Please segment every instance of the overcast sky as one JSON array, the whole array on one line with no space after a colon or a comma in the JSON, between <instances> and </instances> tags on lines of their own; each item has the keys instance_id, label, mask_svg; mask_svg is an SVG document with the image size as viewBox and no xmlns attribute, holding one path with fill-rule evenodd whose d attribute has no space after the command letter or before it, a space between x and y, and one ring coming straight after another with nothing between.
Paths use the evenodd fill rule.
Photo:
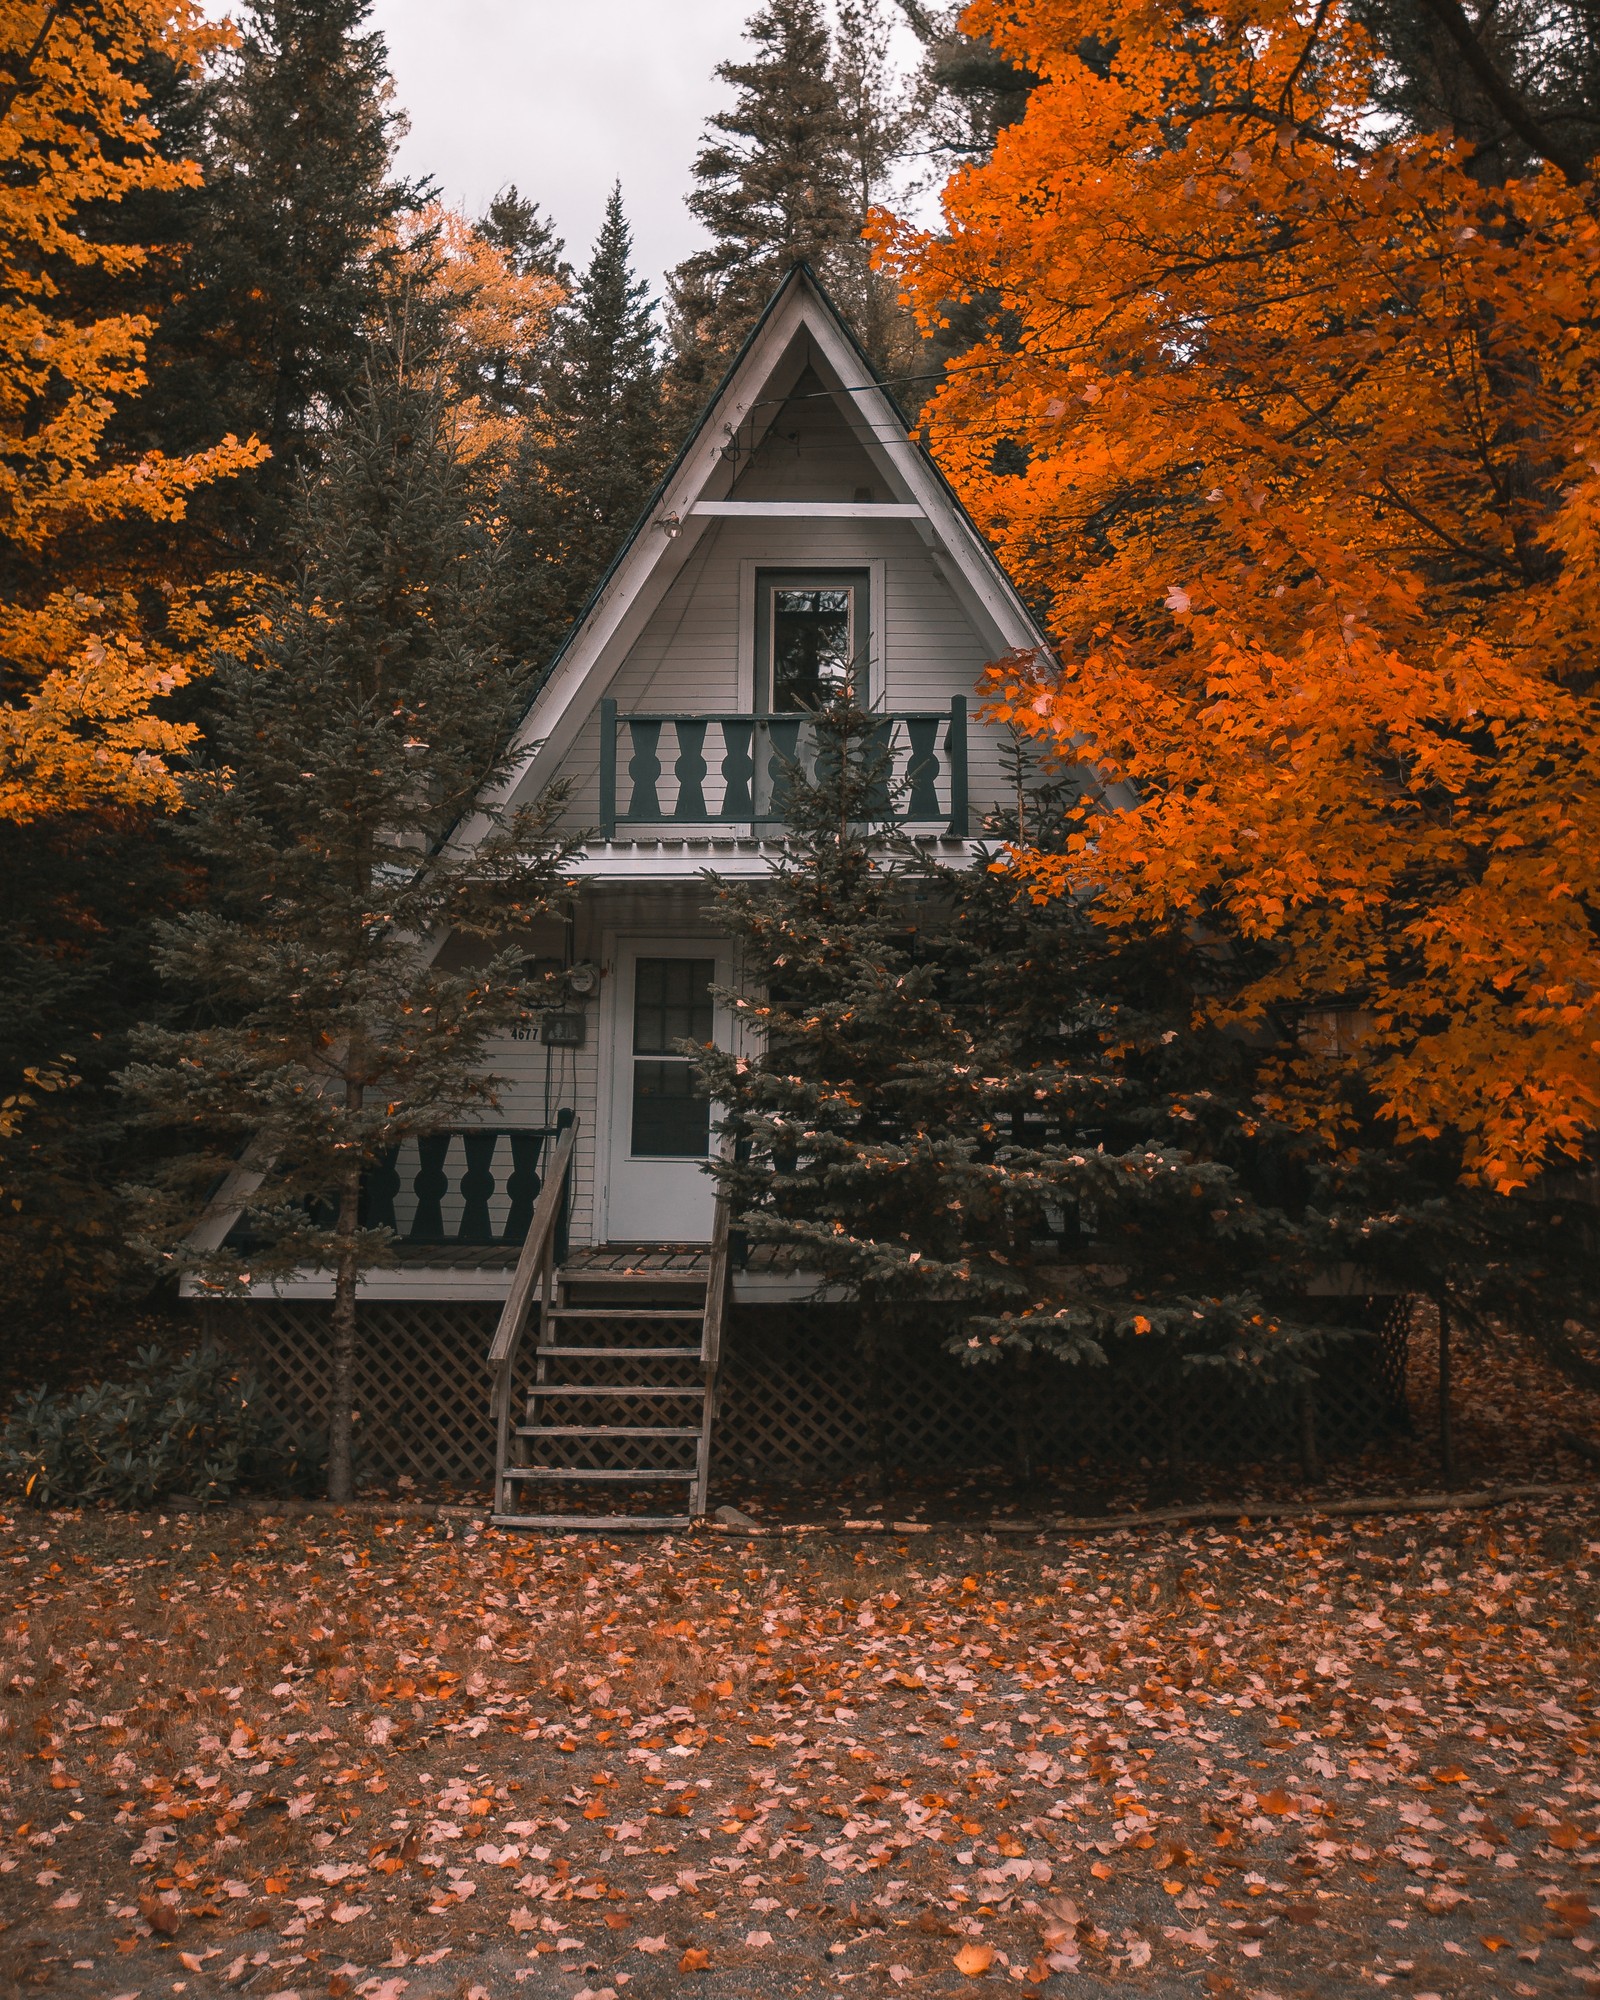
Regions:
<instances>
[{"instance_id":1,"label":"overcast sky","mask_svg":"<svg viewBox=\"0 0 1600 2000\"><path fill-rule=\"evenodd\" d=\"M711 75L716 64L740 52L742 27L756 0L376 0L371 19L387 38L398 97L412 124L400 157L406 172L433 174L447 198L479 214L496 190L510 181L552 215L574 262L583 264L612 181L620 177L641 272L659 287L661 274L704 241L682 202L703 123L730 95Z\"/></svg>"}]
</instances>

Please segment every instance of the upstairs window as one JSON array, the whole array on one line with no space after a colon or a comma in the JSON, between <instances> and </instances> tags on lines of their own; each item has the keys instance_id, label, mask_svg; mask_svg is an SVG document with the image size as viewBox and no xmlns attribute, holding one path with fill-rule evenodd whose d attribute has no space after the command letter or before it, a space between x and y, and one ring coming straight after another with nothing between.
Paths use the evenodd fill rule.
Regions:
<instances>
[{"instance_id":1,"label":"upstairs window","mask_svg":"<svg viewBox=\"0 0 1600 2000\"><path fill-rule=\"evenodd\" d=\"M756 651L759 707L771 714L812 712L851 687L863 703L869 698L868 675L869 621L866 571L801 572L760 572L758 579Z\"/></svg>"}]
</instances>

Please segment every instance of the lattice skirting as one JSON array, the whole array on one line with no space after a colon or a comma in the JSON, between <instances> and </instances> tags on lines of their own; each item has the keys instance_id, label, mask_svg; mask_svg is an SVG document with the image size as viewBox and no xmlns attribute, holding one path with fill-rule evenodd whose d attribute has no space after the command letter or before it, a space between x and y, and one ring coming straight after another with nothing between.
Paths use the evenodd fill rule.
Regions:
<instances>
[{"instance_id":1,"label":"lattice skirting","mask_svg":"<svg viewBox=\"0 0 1600 2000\"><path fill-rule=\"evenodd\" d=\"M1165 1459L1173 1454L1205 1462L1290 1457L1301 1447L1301 1411L1283 1391L1248 1391L1227 1375L1189 1374L1176 1386L1145 1374L1140 1352L1113 1358L1105 1368L1042 1366L1021 1379L1005 1368L967 1368L927 1343L914 1352L887 1350L881 1365L884 1442L889 1463L911 1470L1002 1462L1013 1456L1019 1408L1026 1412L1038 1461ZM490 1303L376 1302L363 1306L357 1372L359 1462L362 1475L387 1482L406 1475L422 1486L488 1491L494 1462L487 1351L499 1309ZM830 1477L862 1466L867 1453L869 1411L855 1329L846 1310L799 1306L745 1307L730 1314L713 1465L720 1473L802 1480ZM249 1360L272 1412L299 1429L325 1423L329 1377L329 1306L324 1302L252 1301L206 1306L206 1329ZM1317 1442L1326 1454L1354 1449L1407 1422L1403 1395L1408 1321L1404 1302L1381 1301L1368 1313L1374 1340L1335 1348L1322 1359L1315 1397Z\"/></svg>"},{"instance_id":2,"label":"lattice skirting","mask_svg":"<svg viewBox=\"0 0 1600 2000\"><path fill-rule=\"evenodd\" d=\"M1021 1417L1038 1463L1183 1458L1213 1462L1293 1456L1302 1449L1303 1414L1298 1397L1283 1389L1252 1389L1222 1371L1187 1372L1176 1384L1148 1373L1143 1348L1109 1356L1104 1368L1037 1363L1024 1375L1006 1366L966 1367L932 1341L885 1353L880 1364L885 1460L907 1469L1006 1462L1014 1456ZM844 1309L772 1307L735 1309L727 1341L715 1464L743 1475L817 1479L861 1466L870 1417L855 1329ZM1317 1447L1329 1454L1356 1449L1407 1423L1404 1389L1408 1319L1404 1301L1341 1302L1346 1324L1356 1303L1374 1338L1330 1347L1319 1362L1313 1405Z\"/></svg>"},{"instance_id":3,"label":"lattice skirting","mask_svg":"<svg viewBox=\"0 0 1600 2000\"><path fill-rule=\"evenodd\" d=\"M485 1360L500 1308L492 1303L374 1302L361 1307L356 1371L357 1453L359 1476L387 1481L406 1475L423 1487L489 1487L494 1459L490 1371ZM326 1423L331 1369L330 1304L304 1301L246 1301L209 1304L202 1309L207 1333L240 1353L256 1374L259 1390L272 1413L296 1429L316 1430Z\"/></svg>"}]
</instances>

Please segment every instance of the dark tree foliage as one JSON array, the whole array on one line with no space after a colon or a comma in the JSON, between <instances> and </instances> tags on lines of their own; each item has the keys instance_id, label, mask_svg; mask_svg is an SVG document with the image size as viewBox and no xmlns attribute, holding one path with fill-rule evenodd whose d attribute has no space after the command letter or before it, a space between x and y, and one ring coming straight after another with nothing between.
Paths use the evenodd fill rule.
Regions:
<instances>
[{"instance_id":1,"label":"dark tree foliage","mask_svg":"<svg viewBox=\"0 0 1600 2000\"><path fill-rule=\"evenodd\" d=\"M1588 179L1592 159L1600 149L1600 16L1583 0L1510 0L1510 4L1465 5L1463 0L1357 0L1356 11L1388 58L1382 107L1409 132L1447 132L1472 146L1475 173L1489 186L1521 175L1547 161L1573 181Z\"/></svg>"},{"instance_id":2,"label":"dark tree foliage","mask_svg":"<svg viewBox=\"0 0 1600 2000\"><path fill-rule=\"evenodd\" d=\"M490 511L459 455L444 379L402 308L384 366L374 352L363 393L328 441L321 469L305 482L294 522L295 569L269 601L257 649L220 667L215 745L221 769L194 785L189 837L214 874L209 905L157 930L157 963L187 1014L144 1032L124 1084L150 1124L179 1150L148 1197L153 1227L177 1262L188 1256L216 1283L306 1263L334 1273L329 1493L349 1496L356 1290L362 1270L387 1252L388 1232L363 1226L361 1182L404 1139L494 1101L488 1039L526 1013L525 934L559 888L570 849L551 829L564 801L551 793L535 808L490 812L479 796L503 771L510 723L522 691L497 650L499 568ZM243 1148L247 1176L240 1190L252 1248L191 1256L183 1247L202 1195L235 1165ZM481 839L454 841L469 822Z\"/></svg>"},{"instance_id":3,"label":"dark tree foliage","mask_svg":"<svg viewBox=\"0 0 1600 2000\"><path fill-rule=\"evenodd\" d=\"M1395 1149L1376 1120L1317 1169L1314 1199L1327 1218L1332 1260L1368 1272L1383 1289L1428 1299L1444 1321L1446 1340L1451 1329L1487 1342L1518 1336L1578 1388L1600 1391L1600 1175L1593 1169L1549 1173L1527 1189L1500 1195L1465 1173L1460 1148L1444 1142Z\"/></svg>"},{"instance_id":4,"label":"dark tree foliage","mask_svg":"<svg viewBox=\"0 0 1600 2000\"><path fill-rule=\"evenodd\" d=\"M867 229L875 211L895 208L909 153L916 147L921 104L892 67L890 24L882 0L838 0L834 39L833 76L845 128L844 155L854 224L849 238L836 246L828 276L834 296L879 372L901 384L920 369L920 342L913 317L899 301L899 279L891 271L874 269Z\"/></svg>"},{"instance_id":5,"label":"dark tree foliage","mask_svg":"<svg viewBox=\"0 0 1600 2000\"><path fill-rule=\"evenodd\" d=\"M479 237L502 255L517 275L549 278L570 291L574 275L564 256L564 244L537 204L522 197L514 184L500 190L474 226ZM477 396L488 411L518 421L529 419L539 404L543 358L486 347L462 362L462 393Z\"/></svg>"},{"instance_id":6,"label":"dark tree foliage","mask_svg":"<svg viewBox=\"0 0 1600 2000\"><path fill-rule=\"evenodd\" d=\"M284 512L300 472L315 459L326 427L359 391L366 336L383 279L382 237L427 191L392 177L392 152L401 121L390 109L385 39L367 25L372 0L246 0L239 46L205 87L192 125L205 186L180 208L184 247L176 298L158 326L144 416L168 449L182 450L225 433L262 438L274 454L268 466L202 500L202 514L219 540L252 567L274 567Z\"/></svg>"},{"instance_id":7,"label":"dark tree foliage","mask_svg":"<svg viewBox=\"0 0 1600 2000\"><path fill-rule=\"evenodd\" d=\"M965 6L928 7L919 0L897 0L899 9L925 51L919 80L922 105L920 143L941 166L989 158L999 132L1023 117L1030 92L1040 79L1032 72L1014 66L986 37L966 33L958 25Z\"/></svg>"},{"instance_id":8,"label":"dark tree foliage","mask_svg":"<svg viewBox=\"0 0 1600 2000\"><path fill-rule=\"evenodd\" d=\"M666 461L655 302L632 268L632 240L619 187L613 188L589 264L558 313L504 506L509 526L506 647L520 659L540 667L576 616L638 517Z\"/></svg>"},{"instance_id":9,"label":"dark tree foliage","mask_svg":"<svg viewBox=\"0 0 1600 2000\"><path fill-rule=\"evenodd\" d=\"M128 1216L119 1192L133 1144L111 1080L127 1058L127 1035L155 1002L158 986L151 964L150 920L193 900L201 878L175 854L167 827L134 809L80 810L0 827L0 1101L30 1101L0 1148L0 1311L14 1360L48 1351L52 1360L104 1350L109 1318L149 1286L149 1271L128 1242ZM176 310L202 192L141 189L115 201L83 202L73 227L93 243L148 247L153 254L129 268L52 259L49 282L85 325L110 314L138 314L158 325ZM165 523L122 515L82 523L72 555L108 592L133 591L145 631L170 639L170 608L232 557L208 528L206 509L233 504L225 482L195 493L183 518ZM133 69L159 152L172 161L196 158L203 149L208 85L163 55L150 55ZM106 437L119 458L150 450L178 454L217 442L204 413L186 412L180 425L148 393L119 397ZM54 588L58 577L14 539L3 549L8 588L20 597Z\"/></svg>"},{"instance_id":10,"label":"dark tree foliage","mask_svg":"<svg viewBox=\"0 0 1600 2000\"><path fill-rule=\"evenodd\" d=\"M494 196L485 214L477 221L478 234L503 254L518 274L550 276L564 284L571 282L572 271L564 256L565 246L552 221L542 212L537 203L524 198L514 184L509 184Z\"/></svg>"},{"instance_id":11,"label":"dark tree foliage","mask_svg":"<svg viewBox=\"0 0 1600 2000\"><path fill-rule=\"evenodd\" d=\"M731 997L744 1047L703 1059L733 1153L715 1169L749 1238L861 1304L870 1382L886 1367L881 1344L938 1336L970 1363L1099 1365L1115 1347L1172 1386L1191 1369L1233 1368L1255 1380L1308 1381L1329 1327L1307 1296L1324 1230L1299 1197L1289 1136L1266 1129L1251 1103L1251 1051L1193 1027L1192 982L1206 973L1187 939L1166 936L1117 953L1073 899L1035 904L1002 867L942 868L884 834L885 782L874 719L845 700L816 717L816 769L792 780L789 849L766 881L718 885L718 918L742 944L746 991Z\"/></svg>"},{"instance_id":12,"label":"dark tree foliage","mask_svg":"<svg viewBox=\"0 0 1600 2000\"><path fill-rule=\"evenodd\" d=\"M673 356L668 385L674 419L681 429L699 412L727 364L790 266L805 260L829 283L842 250L859 238L858 208L852 190L848 124L833 68L831 36L818 0L768 0L748 21L749 60L719 64L715 74L737 92L732 107L708 120L705 142L694 163L689 207L713 241L679 265L669 278L669 311Z\"/></svg>"},{"instance_id":13,"label":"dark tree foliage","mask_svg":"<svg viewBox=\"0 0 1600 2000\"><path fill-rule=\"evenodd\" d=\"M896 0L900 10L924 53L915 84L916 119L907 144L925 156L938 181L966 161L982 162L989 158L1000 133L1023 118L1031 91L1040 80L1032 71L1017 68L984 36L968 34L958 25L965 6L928 7L919 0ZM945 324L922 339L904 364L911 378L898 393L903 405L914 412L927 399L942 367L983 340L999 317L998 295L979 295L947 302Z\"/></svg>"},{"instance_id":14,"label":"dark tree foliage","mask_svg":"<svg viewBox=\"0 0 1600 2000\"><path fill-rule=\"evenodd\" d=\"M33 1104L0 1150L0 1315L17 1338L23 1325L52 1330L55 1340L98 1340L106 1311L148 1286L148 1268L133 1256L126 1239L127 1218L117 1188L130 1160L127 1126L110 1080L126 1058L128 1032L157 999L149 926L153 914L191 901L199 882L152 825L133 813L82 813L0 828L0 1100L23 1092Z\"/></svg>"}]
</instances>

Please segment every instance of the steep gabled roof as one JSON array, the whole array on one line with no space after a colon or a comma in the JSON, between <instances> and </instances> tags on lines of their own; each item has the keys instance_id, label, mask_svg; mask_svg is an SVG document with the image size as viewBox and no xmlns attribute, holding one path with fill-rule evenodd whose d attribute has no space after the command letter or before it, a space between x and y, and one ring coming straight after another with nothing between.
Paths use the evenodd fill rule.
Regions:
<instances>
[{"instance_id":1,"label":"steep gabled roof","mask_svg":"<svg viewBox=\"0 0 1600 2000\"><path fill-rule=\"evenodd\" d=\"M837 404L892 500L862 508L809 502L808 510L907 520L915 528L993 657L1046 642L977 526L929 456L911 437L903 414L833 302L808 267L796 264L779 286L547 670L515 734L513 773L491 805L539 790L559 765L619 664L714 519L738 505L727 497L735 478L734 440L746 461L764 438L804 368L811 367Z\"/></svg>"}]
</instances>

